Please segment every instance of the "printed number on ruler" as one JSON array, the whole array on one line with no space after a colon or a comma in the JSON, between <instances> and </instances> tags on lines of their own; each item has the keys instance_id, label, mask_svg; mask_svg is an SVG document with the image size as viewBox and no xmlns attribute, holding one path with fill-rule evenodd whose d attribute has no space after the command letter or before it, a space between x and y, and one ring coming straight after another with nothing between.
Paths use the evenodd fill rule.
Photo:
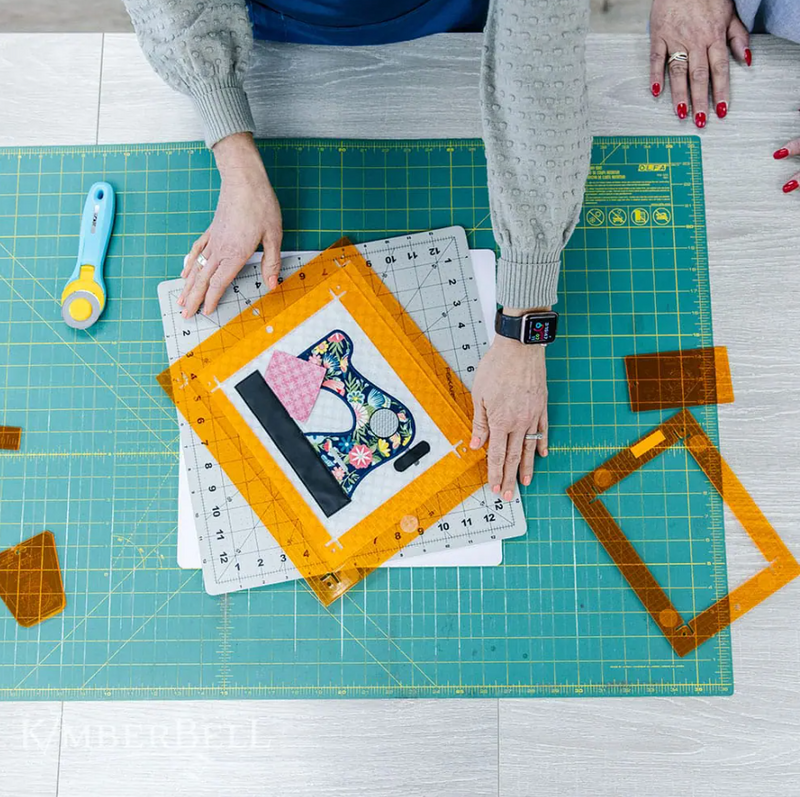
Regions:
<instances>
[{"instance_id":1,"label":"printed number on ruler","mask_svg":"<svg viewBox=\"0 0 800 797\"><path fill-rule=\"evenodd\" d=\"M471 387L478 363L489 344L482 315L464 228L454 227L358 245L359 250L467 387ZM187 424L179 417L183 448L203 562L206 591L216 594L299 578L295 568ZM520 500L501 501L484 486L398 554L398 558L411 559L416 555L524 535L527 526ZM244 267L211 316L182 319L176 301L182 287L180 279L159 285L159 292L169 360L174 362L264 294L258 256ZM286 277L302 268L316 253L295 253L282 258L282 275Z\"/></svg>"}]
</instances>

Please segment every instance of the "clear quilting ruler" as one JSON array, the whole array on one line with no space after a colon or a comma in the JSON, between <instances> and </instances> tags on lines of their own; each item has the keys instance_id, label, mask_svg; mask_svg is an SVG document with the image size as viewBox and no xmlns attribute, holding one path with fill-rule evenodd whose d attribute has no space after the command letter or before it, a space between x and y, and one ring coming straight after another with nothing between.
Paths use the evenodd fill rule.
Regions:
<instances>
[{"instance_id":1,"label":"clear quilting ruler","mask_svg":"<svg viewBox=\"0 0 800 797\"><path fill-rule=\"evenodd\" d=\"M477 287L464 228L453 227L357 245L359 250L467 387L471 387L478 362L488 346L488 331L482 317ZM239 492L224 474L216 474L214 486L203 478L209 454L190 427L179 414L180 444L185 460L202 560L205 589L213 595L295 579L300 575ZM527 525L518 495L510 502L501 501L485 486L402 550L399 555L408 560L418 555L523 535ZM256 257L241 270L212 315L183 319L177 303L184 281L174 280L159 284L159 298L169 362L173 363L238 314L265 292L260 270L260 260ZM283 277L300 270L315 253L302 253L283 258Z\"/></svg>"}]
</instances>

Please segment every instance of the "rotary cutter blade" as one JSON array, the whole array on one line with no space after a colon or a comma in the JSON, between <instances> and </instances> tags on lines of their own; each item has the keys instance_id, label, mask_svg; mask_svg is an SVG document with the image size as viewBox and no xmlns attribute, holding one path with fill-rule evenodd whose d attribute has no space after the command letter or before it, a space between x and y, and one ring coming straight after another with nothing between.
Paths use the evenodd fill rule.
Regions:
<instances>
[{"instance_id":1,"label":"rotary cutter blade","mask_svg":"<svg viewBox=\"0 0 800 797\"><path fill-rule=\"evenodd\" d=\"M113 187L105 182L98 182L91 187L84 206L81 224L78 256L76 266L61 296L62 317L67 325L76 329L86 329L94 324L103 312L106 302L106 290L103 278L103 266L111 235L115 211L115 197Z\"/></svg>"}]
</instances>

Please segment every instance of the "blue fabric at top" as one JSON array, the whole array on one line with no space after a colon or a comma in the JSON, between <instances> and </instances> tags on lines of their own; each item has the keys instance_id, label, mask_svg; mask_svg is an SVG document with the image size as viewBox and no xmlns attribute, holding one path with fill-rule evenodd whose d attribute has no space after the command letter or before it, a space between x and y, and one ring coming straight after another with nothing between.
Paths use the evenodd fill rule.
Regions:
<instances>
[{"instance_id":1,"label":"blue fabric at top","mask_svg":"<svg viewBox=\"0 0 800 797\"><path fill-rule=\"evenodd\" d=\"M768 33L789 39L796 42L800 42L800 0L736 0L737 11L743 23L751 32L760 33Z\"/></svg>"},{"instance_id":2,"label":"blue fabric at top","mask_svg":"<svg viewBox=\"0 0 800 797\"><path fill-rule=\"evenodd\" d=\"M479 32L484 28L490 0L268 0L248 0L255 38L274 41L338 45L384 44L408 40L442 32Z\"/></svg>"}]
</instances>

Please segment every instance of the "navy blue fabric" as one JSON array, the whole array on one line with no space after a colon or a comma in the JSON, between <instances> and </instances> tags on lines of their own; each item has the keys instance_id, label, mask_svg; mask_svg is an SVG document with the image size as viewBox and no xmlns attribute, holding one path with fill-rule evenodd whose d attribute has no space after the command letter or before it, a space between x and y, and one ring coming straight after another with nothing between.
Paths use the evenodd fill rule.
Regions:
<instances>
[{"instance_id":1,"label":"navy blue fabric","mask_svg":"<svg viewBox=\"0 0 800 797\"><path fill-rule=\"evenodd\" d=\"M487 16L489 0L268 0L248 0L255 39L288 42L353 46L351 45L384 44L408 40L442 32L479 32L483 30Z\"/></svg>"}]
</instances>

